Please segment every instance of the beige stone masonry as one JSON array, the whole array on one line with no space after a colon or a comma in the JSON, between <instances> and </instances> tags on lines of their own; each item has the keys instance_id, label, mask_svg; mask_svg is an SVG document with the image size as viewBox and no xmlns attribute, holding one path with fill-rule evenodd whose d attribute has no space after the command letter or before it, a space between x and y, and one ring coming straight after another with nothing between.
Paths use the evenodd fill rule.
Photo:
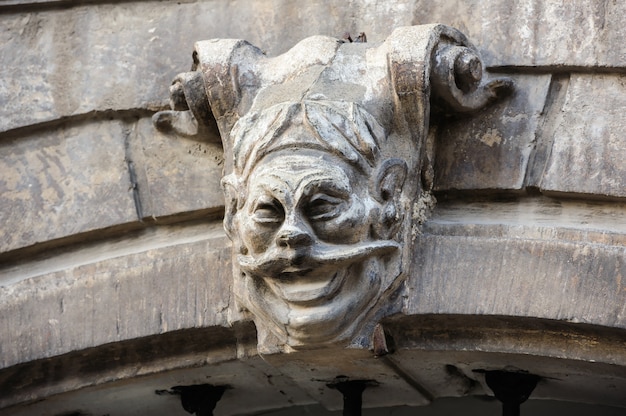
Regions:
<instances>
[{"instance_id":1,"label":"beige stone masonry","mask_svg":"<svg viewBox=\"0 0 626 416\"><path fill-rule=\"evenodd\" d=\"M393 414L436 413L442 397L452 397L464 406L475 395L497 415L498 405L481 399L492 394L481 371L511 367L543 376L531 399L564 400L579 413L621 415L626 404L626 155L626 1L598 0L545 1L405 0L322 1L254 0L140 1L0 0L0 375L0 416L83 414L184 414L179 397L169 391L173 386L209 383L230 386L217 406L215 415L286 414L291 406L310 406L301 411L326 415L322 407L341 408L341 395L326 386L338 375L378 379L382 388L364 396L365 408L396 404L427 405L421 409L395 407ZM388 302L394 313L382 320L375 351L331 347L270 356L266 361L257 355L258 329L234 300L231 245L223 230L224 199L220 185L225 160L217 135L202 138L154 129L151 115L168 107L169 85L176 74L190 69L194 42L205 39L244 39L259 47L261 56L277 57L310 35L328 36L329 50L344 33L366 32L368 44L344 45L347 52L380 45L397 27L441 22L461 30L479 50L488 78L510 77L516 83L513 94L471 116L453 114L438 102L432 101L431 138L424 146L435 162L418 175L407 176L407 183L433 184L436 203L430 217L425 216L429 204L420 200L406 211L415 219L409 257L417 262ZM337 86L334 71L318 90L339 100L362 93L358 88ZM305 46L297 63L278 62L283 72L303 66L315 55ZM522 414L545 414L548 401L532 400L522 407ZM339 54L333 65L354 65L352 53ZM300 80L280 86L284 96L297 92ZM358 64L341 76L361 82ZM266 96L256 104L262 108L274 96ZM269 70L268 78L284 73ZM377 416L388 410L369 410Z\"/></svg>"},{"instance_id":2,"label":"beige stone masonry","mask_svg":"<svg viewBox=\"0 0 626 416\"><path fill-rule=\"evenodd\" d=\"M227 326L228 309L231 305L230 295L231 277L229 246L219 223L211 225L204 223L191 227L167 227L147 232L115 242L67 253L54 259L3 270L0 285L0 331L3 335L0 344L0 367L4 368L20 363L54 356L119 341L195 327Z\"/></svg>"},{"instance_id":3,"label":"beige stone masonry","mask_svg":"<svg viewBox=\"0 0 626 416\"><path fill-rule=\"evenodd\" d=\"M154 128L150 118L142 118L137 122L134 134L130 141L129 157L134 162L138 186L138 194L141 205L142 217L147 221L158 220L162 217L192 215L221 216L224 203L219 181L223 163L223 153L221 145L214 143L209 143L163 134Z\"/></svg>"},{"instance_id":4,"label":"beige stone masonry","mask_svg":"<svg viewBox=\"0 0 626 416\"><path fill-rule=\"evenodd\" d=\"M548 93L551 77L547 75L513 76L516 86L516 90L513 96L484 110L477 117L461 117L441 122L436 133L435 168L435 190L440 191L452 190L493 189L522 190L530 156L535 148L538 126L543 120L542 114Z\"/></svg>"},{"instance_id":5,"label":"beige stone masonry","mask_svg":"<svg viewBox=\"0 0 626 416\"><path fill-rule=\"evenodd\" d=\"M137 222L137 216L125 150L125 125L118 121L64 127L19 139L0 141L0 224L0 252L6 252L27 246L119 225Z\"/></svg>"},{"instance_id":6,"label":"beige stone masonry","mask_svg":"<svg viewBox=\"0 0 626 416\"><path fill-rule=\"evenodd\" d=\"M416 252L419 266L410 280L405 314L443 314L494 315L536 317L621 328L626 328L626 247L625 231L626 213L623 204L607 205L533 198L511 202L479 202L468 204L441 204L432 219L426 224Z\"/></svg>"},{"instance_id":7,"label":"beige stone masonry","mask_svg":"<svg viewBox=\"0 0 626 416\"><path fill-rule=\"evenodd\" d=\"M556 117L556 127L551 151L540 186L542 190L551 192L577 194L588 198L601 197L626 198L626 136L624 132L626 101L626 75L602 75L572 74L564 105Z\"/></svg>"},{"instance_id":8,"label":"beige stone masonry","mask_svg":"<svg viewBox=\"0 0 626 416\"><path fill-rule=\"evenodd\" d=\"M538 2L531 0L478 2L467 0L447 1L443 3L408 0L350 2L297 2L274 0L262 2L238 0L234 1L160 2L119 2L59 8L36 8L26 14L16 10L0 15L0 43L4 52L0 57L1 78L13 81L0 83L0 101L7 103L0 121L0 132L70 116L84 115L94 111L123 110L140 108L159 109L166 105L167 86L177 71L188 68L189 56L180 51L190 51L195 40L215 38L243 38L259 46L270 56L284 52L299 40L312 35L342 36L347 31L356 34L364 30L370 42L382 42L395 27L439 22L458 28L478 45L487 66L534 68L623 68L626 61L624 38L625 3L599 1Z\"/></svg>"}]
</instances>

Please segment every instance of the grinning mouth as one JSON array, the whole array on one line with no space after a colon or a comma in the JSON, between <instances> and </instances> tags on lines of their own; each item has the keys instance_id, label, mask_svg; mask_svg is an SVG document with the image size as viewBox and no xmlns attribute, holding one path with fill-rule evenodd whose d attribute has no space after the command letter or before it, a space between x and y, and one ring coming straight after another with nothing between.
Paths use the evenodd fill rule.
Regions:
<instances>
[{"instance_id":1,"label":"grinning mouth","mask_svg":"<svg viewBox=\"0 0 626 416\"><path fill-rule=\"evenodd\" d=\"M399 244L391 240L367 242L344 247L320 243L304 252L285 249L271 249L259 257L254 257L250 255L239 255L238 260L241 270L250 276L262 279L279 297L292 304L310 306L315 303L325 302L333 298L342 286L352 264L370 257L380 256L394 252L399 248Z\"/></svg>"},{"instance_id":2,"label":"grinning mouth","mask_svg":"<svg viewBox=\"0 0 626 416\"><path fill-rule=\"evenodd\" d=\"M278 278L283 279L290 279L295 276L301 275L305 275L311 272L313 270L311 269L307 269L291 266L287 266L279 273Z\"/></svg>"},{"instance_id":3,"label":"grinning mouth","mask_svg":"<svg viewBox=\"0 0 626 416\"><path fill-rule=\"evenodd\" d=\"M281 298L292 304L301 305L308 305L322 301L326 301L332 299L343 284L344 279L347 274L347 269L342 269L337 271L331 271L324 273L312 273L312 271L308 271L291 275L286 278L283 275L278 278L263 278L268 286Z\"/></svg>"}]
</instances>

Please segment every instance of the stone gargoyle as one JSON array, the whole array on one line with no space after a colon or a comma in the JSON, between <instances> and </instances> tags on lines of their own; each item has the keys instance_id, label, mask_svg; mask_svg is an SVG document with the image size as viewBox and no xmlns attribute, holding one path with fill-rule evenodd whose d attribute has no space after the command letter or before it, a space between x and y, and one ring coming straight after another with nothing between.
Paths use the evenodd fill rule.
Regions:
<instances>
[{"instance_id":1,"label":"stone gargoyle","mask_svg":"<svg viewBox=\"0 0 626 416\"><path fill-rule=\"evenodd\" d=\"M401 311L403 283L413 267L411 260L413 238L431 204L433 139L428 134L432 102L452 112L469 112L481 108L512 90L512 82L506 79L485 80L479 54L461 32L440 24L397 28L383 44L348 43L320 35L303 40L281 56L267 58L262 51L242 40L221 39L196 42L192 71L179 75L170 89L172 110L155 114L155 126L185 135L208 136L217 127L223 144L225 161L222 183L225 196L224 227L233 244L234 294L241 312L256 322L260 352L281 351L330 344L368 348L374 327L381 318Z\"/></svg>"}]
</instances>

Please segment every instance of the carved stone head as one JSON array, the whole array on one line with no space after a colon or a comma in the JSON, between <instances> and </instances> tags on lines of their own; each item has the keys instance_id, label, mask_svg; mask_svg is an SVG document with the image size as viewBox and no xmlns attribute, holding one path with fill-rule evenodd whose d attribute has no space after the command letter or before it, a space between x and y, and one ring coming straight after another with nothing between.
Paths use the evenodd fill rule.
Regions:
<instances>
[{"instance_id":1,"label":"carved stone head","mask_svg":"<svg viewBox=\"0 0 626 416\"><path fill-rule=\"evenodd\" d=\"M274 351L330 343L368 347L371 330L382 317L400 311L404 277L411 273L414 235L418 232L424 201L431 201L433 144L428 135L431 98L450 111L465 112L480 108L512 87L508 80L483 81L481 63L476 50L459 31L441 24L399 28L382 44L344 43L333 38L318 36L303 40L284 54L270 59L246 41L225 39L197 42L192 72L179 75L172 86L172 111L159 112L155 117L156 126L171 128L182 134L211 138L217 126L224 149L225 230L233 243L234 294L244 315L250 316L257 326L260 351Z\"/></svg>"},{"instance_id":2,"label":"carved stone head","mask_svg":"<svg viewBox=\"0 0 626 416\"><path fill-rule=\"evenodd\" d=\"M234 172L222 179L227 199L225 227L235 246L237 263L244 289L239 292L240 300L279 340L293 346L343 340L352 336L373 307L399 274L399 260L402 237L397 232L405 213L400 197L407 170L406 162L398 158L382 158L379 144L387 139L385 129L357 103L305 100L300 102L277 104L258 113L249 114L239 120L231 132L234 156Z\"/></svg>"}]
</instances>

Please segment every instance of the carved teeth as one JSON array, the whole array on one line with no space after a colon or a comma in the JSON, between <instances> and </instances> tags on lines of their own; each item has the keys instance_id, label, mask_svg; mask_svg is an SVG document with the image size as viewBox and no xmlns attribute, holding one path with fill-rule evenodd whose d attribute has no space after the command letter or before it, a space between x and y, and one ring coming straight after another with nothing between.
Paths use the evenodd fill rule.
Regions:
<instances>
[{"instance_id":1,"label":"carved teeth","mask_svg":"<svg viewBox=\"0 0 626 416\"><path fill-rule=\"evenodd\" d=\"M280 279L280 280L269 278L266 279L267 284L278 294L289 303L302 305L314 302L325 302L334 296L342 285L344 278L347 274L345 269L333 273L330 277L327 275L320 276L299 278L294 275L294 279Z\"/></svg>"},{"instance_id":2,"label":"carved teeth","mask_svg":"<svg viewBox=\"0 0 626 416\"><path fill-rule=\"evenodd\" d=\"M296 267L290 266L289 266L283 270L283 273L301 273L309 270L304 269Z\"/></svg>"}]
</instances>

